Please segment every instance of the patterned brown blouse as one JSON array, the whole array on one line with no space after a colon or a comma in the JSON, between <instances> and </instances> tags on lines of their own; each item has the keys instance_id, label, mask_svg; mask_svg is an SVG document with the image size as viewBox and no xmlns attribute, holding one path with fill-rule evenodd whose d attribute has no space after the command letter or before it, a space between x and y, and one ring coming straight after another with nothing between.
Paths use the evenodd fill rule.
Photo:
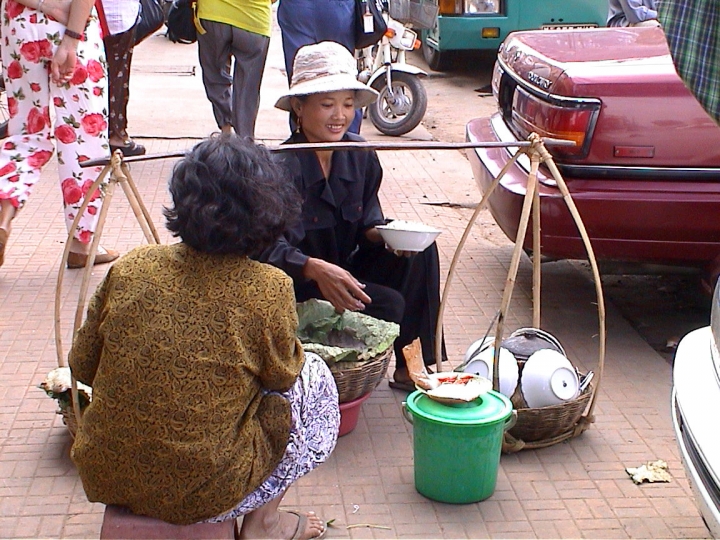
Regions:
<instances>
[{"instance_id":1,"label":"patterned brown blouse","mask_svg":"<svg viewBox=\"0 0 720 540\"><path fill-rule=\"evenodd\" d=\"M203 254L181 244L139 247L116 262L90 302L87 318L75 339L68 362L76 379L93 387L93 399L86 411L71 452L89 501L126 506L134 512L183 525L213 517L231 509L262 483L279 463L289 438L290 410L287 400L275 394L263 396L261 389L283 391L291 388L305 361L301 345L296 337L297 319L292 282L284 273L270 266L242 257Z\"/></svg>"}]
</instances>

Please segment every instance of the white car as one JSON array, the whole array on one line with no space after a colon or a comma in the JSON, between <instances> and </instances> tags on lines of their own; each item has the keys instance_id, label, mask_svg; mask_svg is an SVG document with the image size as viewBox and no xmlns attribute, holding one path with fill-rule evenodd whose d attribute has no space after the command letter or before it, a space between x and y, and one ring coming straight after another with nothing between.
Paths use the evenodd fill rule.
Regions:
<instances>
[{"instance_id":1,"label":"white car","mask_svg":"<svg viewBox=\"0 0 720 540\"><path fill-rule=\"evenodd\" d=\"M695 496L696 504L706 524L714 538L720 538L720 430L718 426L718 415L720 407L720 282L718 280L713 297L711 316L711 325L691 332L682 339L676 352L673 371L672 414L674 427L688 479Z\"/></svg>"}]
</instances>

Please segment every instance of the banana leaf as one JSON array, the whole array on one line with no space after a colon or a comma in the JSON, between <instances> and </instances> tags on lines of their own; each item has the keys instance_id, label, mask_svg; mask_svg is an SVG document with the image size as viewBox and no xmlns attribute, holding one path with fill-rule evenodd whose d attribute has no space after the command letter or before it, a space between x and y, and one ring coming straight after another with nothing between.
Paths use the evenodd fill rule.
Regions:
<instances>
[{"instance_id":1,"label":"banana leaf","mask_svg":"<svg viewBox=\"0 0 720 540\"><path fill-rule=\"evenodd\" d=\"M299 323L297 335L306 351L315 353L322 357L331 368L341 368L337 363L342 363L343 367L354 367L375 357L390 348L399 334L399 324L385 321L361 313L346 311L342 314L338 314L330 303L324 300L312 299L297 305Z\"/></svg>"}]
</instances>

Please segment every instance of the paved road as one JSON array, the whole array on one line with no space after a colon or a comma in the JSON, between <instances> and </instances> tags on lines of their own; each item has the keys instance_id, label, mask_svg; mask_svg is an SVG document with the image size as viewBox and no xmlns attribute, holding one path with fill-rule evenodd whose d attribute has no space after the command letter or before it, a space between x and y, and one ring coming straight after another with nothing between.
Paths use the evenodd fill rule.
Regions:
<instances>
[{"instance_id":1,"label":"paved road","mask_svg":"<svg viewBox=\"0 0 720 540\"><path fill-rule=\"evenodd\" d=\"M580 437L546 448L501 456L495 493L482 503L451 505L427 500L414 487L413 427L402 418L401 407L406 395L390 389L384 380L364 405L357 429L340 440L330 460L291 488L282 504L297 510L313 510L335 522L328 538L702 538L708 535L692 501L670 424L670 370L668 366L609 305L607 353L593 426ZM61 217L55 167L50 163L26 208L17 217L0 281L0 538L98 538L104 505L88 502L69 456L70 436L55 413L55 404L36 386L57 363L53 310L59 261L66 238ZM130 129L153 153L178 152L216 129L197 72L194 46L173 45L158 35L138 48L131 89ZM478 196L467 161L454 151L381 152L385 175L381 196L384 207L398 218L423 221L444 230L438 240L442 270L446 271ZM501 301L512 246L490 225L474 228L459 263L444 319L451 365L457 365L468 345L483 334ZM552 262L543 271L543 328L558 336L574 362L586 371L597 366L597 315L592 284L573 265ZM286 87L276 33L265 75L257 136L273 144L287 135L286 114L272 108L276 98ZM133 164L130 171L157 225L162 223L162 207L169 202L165 183L174 161L167 159ZM125 252L142 243L142 235L120 190L116 191L102 243ZM528 325L531 321L529 264L522 263L506 323L508 330ZM674 482L640 486L633 485L624 469L659 457L669 462ZM67 349L82 274L64 270L60 333ZM108 267L95 267L92 283L97 285ZM159 227L162 242L172 241L167 231ZM413 136L429 138L429 130L420 129ZM366 125L365 136L376 137Z\"/></svg>"}]
</instances>

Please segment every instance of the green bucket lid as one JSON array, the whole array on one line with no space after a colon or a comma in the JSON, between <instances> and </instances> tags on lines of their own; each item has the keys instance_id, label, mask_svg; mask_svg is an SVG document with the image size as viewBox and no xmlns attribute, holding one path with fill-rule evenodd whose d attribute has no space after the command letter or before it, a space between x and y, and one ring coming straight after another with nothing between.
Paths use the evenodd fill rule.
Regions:
<instances>
[{"instance_id":1,"label":"green bucket lid","mask_svg":"<svg viewBox=\"0 0 720 540\"><path fill-rule=\"evenodd\" d=\"M513 405L507 397L495 391L490 391L471 402L455 405L447 405L434 400L421 391L414 391L408 398L406 402L407 408L412 414L434 422L458 425L467 425L490 424L506 420L512 413Z\"/></svg>"}]
</instances>

